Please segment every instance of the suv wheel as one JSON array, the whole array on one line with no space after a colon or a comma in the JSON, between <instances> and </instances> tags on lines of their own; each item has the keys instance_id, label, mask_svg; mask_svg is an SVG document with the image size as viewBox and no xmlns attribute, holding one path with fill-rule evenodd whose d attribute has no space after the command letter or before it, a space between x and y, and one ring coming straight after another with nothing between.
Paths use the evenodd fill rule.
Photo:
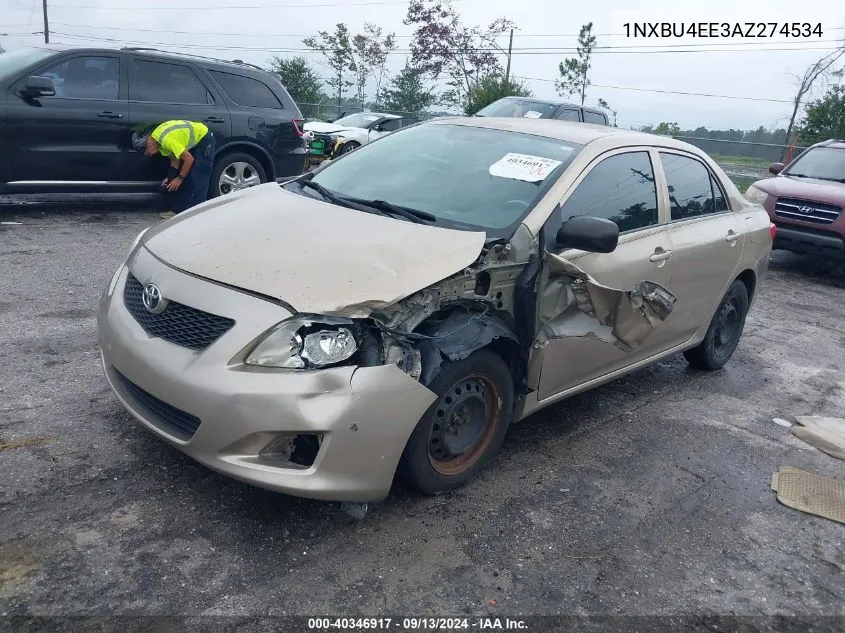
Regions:
<instances>
[{"instance_id":1,"label":"suv wheel","mask_svg":"<svg viewBox=\"0 0 845 633\"><path fill-rule=\"evenodd\" d=\"M257 159L247 153L230 153L219 158L212 175L212 198L267 182L266 172Z\"/></svg>"}]
</instances>

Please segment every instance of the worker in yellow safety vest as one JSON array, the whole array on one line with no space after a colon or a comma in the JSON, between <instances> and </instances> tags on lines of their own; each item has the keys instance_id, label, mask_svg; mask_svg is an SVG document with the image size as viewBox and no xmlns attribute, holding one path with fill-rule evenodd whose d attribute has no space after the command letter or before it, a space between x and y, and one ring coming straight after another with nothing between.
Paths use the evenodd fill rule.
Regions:
<instances>
[{"instance_id":1,"label":"worker in yellow safety vest","mask_svg":"<svg viewBox=\"0 0 845 633\"><path fill-rule=\"evenodd\" d=\"M170 166L167 177L162 181L162 187L174 194L173 211L178 213L201 203L208 199L210 184L214 161L215 141L213 134L204 123L182 120L170 120L160 124L149 134L135 132L132 136L132 147L148 156L161 155L169 158ZM161 214L169 217L173 213Z\"/></svg>"}]
</instances>

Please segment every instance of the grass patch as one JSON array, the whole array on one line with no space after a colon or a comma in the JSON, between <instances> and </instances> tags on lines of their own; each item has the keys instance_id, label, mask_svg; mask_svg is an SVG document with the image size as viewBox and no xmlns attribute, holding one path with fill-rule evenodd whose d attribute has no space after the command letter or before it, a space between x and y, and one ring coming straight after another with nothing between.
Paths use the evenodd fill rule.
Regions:
<instances>
[{"instance_id":1,"label":"grass patch","mask_svg":"<svg viewBox=\"0 0 845 633\"><path fill-rule=\"evenodd\" d=\"M710 157L715 161L721 163L729 163L750 166L768 170L769 167L772 163L772 161L758 158L742 156L733 156L714 154L710 154Z\"/></svg>"},{"instance_id":2,"label":"grass patch","mask_svg":"<svg viewBox=\"0 0 845 633\"><path fill-rule=\"evenodd\" d=\"M756 178L733 177L732 175L731 179L740 192L744 194L748 187L759 179Z\"/></svg>"}]
</instances>

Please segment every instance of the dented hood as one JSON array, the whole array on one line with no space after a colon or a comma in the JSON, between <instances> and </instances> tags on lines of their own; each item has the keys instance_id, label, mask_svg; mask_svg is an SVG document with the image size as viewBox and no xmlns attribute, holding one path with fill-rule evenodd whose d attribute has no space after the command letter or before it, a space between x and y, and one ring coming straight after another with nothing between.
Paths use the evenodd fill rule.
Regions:
<instances>
[{"instance_id":1,"label":"dented hood","mask_svg":"<svg viewBox=\"0 0 845 633\"><path fill-rule=\"evenodd\" d=\"M374 309L389 305L469 266L479 257L486 234L433 227L345 208L286 191L273 182L208 201L151 229L144 236L143 245L165 263L192 274L279 299L300 312L365 317Z\"/></svg>"}]
</instances>

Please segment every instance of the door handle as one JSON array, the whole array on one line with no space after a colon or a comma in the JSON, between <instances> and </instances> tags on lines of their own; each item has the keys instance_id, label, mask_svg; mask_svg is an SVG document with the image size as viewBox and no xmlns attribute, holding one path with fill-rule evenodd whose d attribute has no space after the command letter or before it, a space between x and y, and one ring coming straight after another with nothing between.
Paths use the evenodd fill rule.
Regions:
<instances>
[{"instance_id":1,"label":"door handle","mask_svg":"<svg viewBox=\"0 0 845 633\"><path fill-rule=\"evenodd\" d=\"M650 257L650 262L660 262L665 261L671 258L673 253L671 250L662 250L654 253Z\"/></svg>"},{"instance_id":2,"label":"door handle","mask_svg":"<svg viewBox=\"0 0 845 633\"><path fill-rule=\"evenodd\" d=\"M101 118L118 119L123 118L122 114L109 111L105 111L97 114L97 117Z\"/></svg>"},{"instance_id":3,"label":"door handle","mask_svg":"<svg viewBox=\"0 0 845 633\"><path fill-rule=\"evenodd\" d=\"M734 231L730 230L727 235L726 237L726 241L730 243L735 243L738 238L739 238L739 234L735 233Z\"/></svg>"},{"instance_id":4,"label":"door handle","mask_svg":"<svg viewBox=\"0 0 845 633\"><path fill-rule=\"evenodd\" d=\"M212 116L204 119L203 120L204 122L209 123L224 123L225 121L226 120L220 117Z\"/></svg>"}]
</instances>

